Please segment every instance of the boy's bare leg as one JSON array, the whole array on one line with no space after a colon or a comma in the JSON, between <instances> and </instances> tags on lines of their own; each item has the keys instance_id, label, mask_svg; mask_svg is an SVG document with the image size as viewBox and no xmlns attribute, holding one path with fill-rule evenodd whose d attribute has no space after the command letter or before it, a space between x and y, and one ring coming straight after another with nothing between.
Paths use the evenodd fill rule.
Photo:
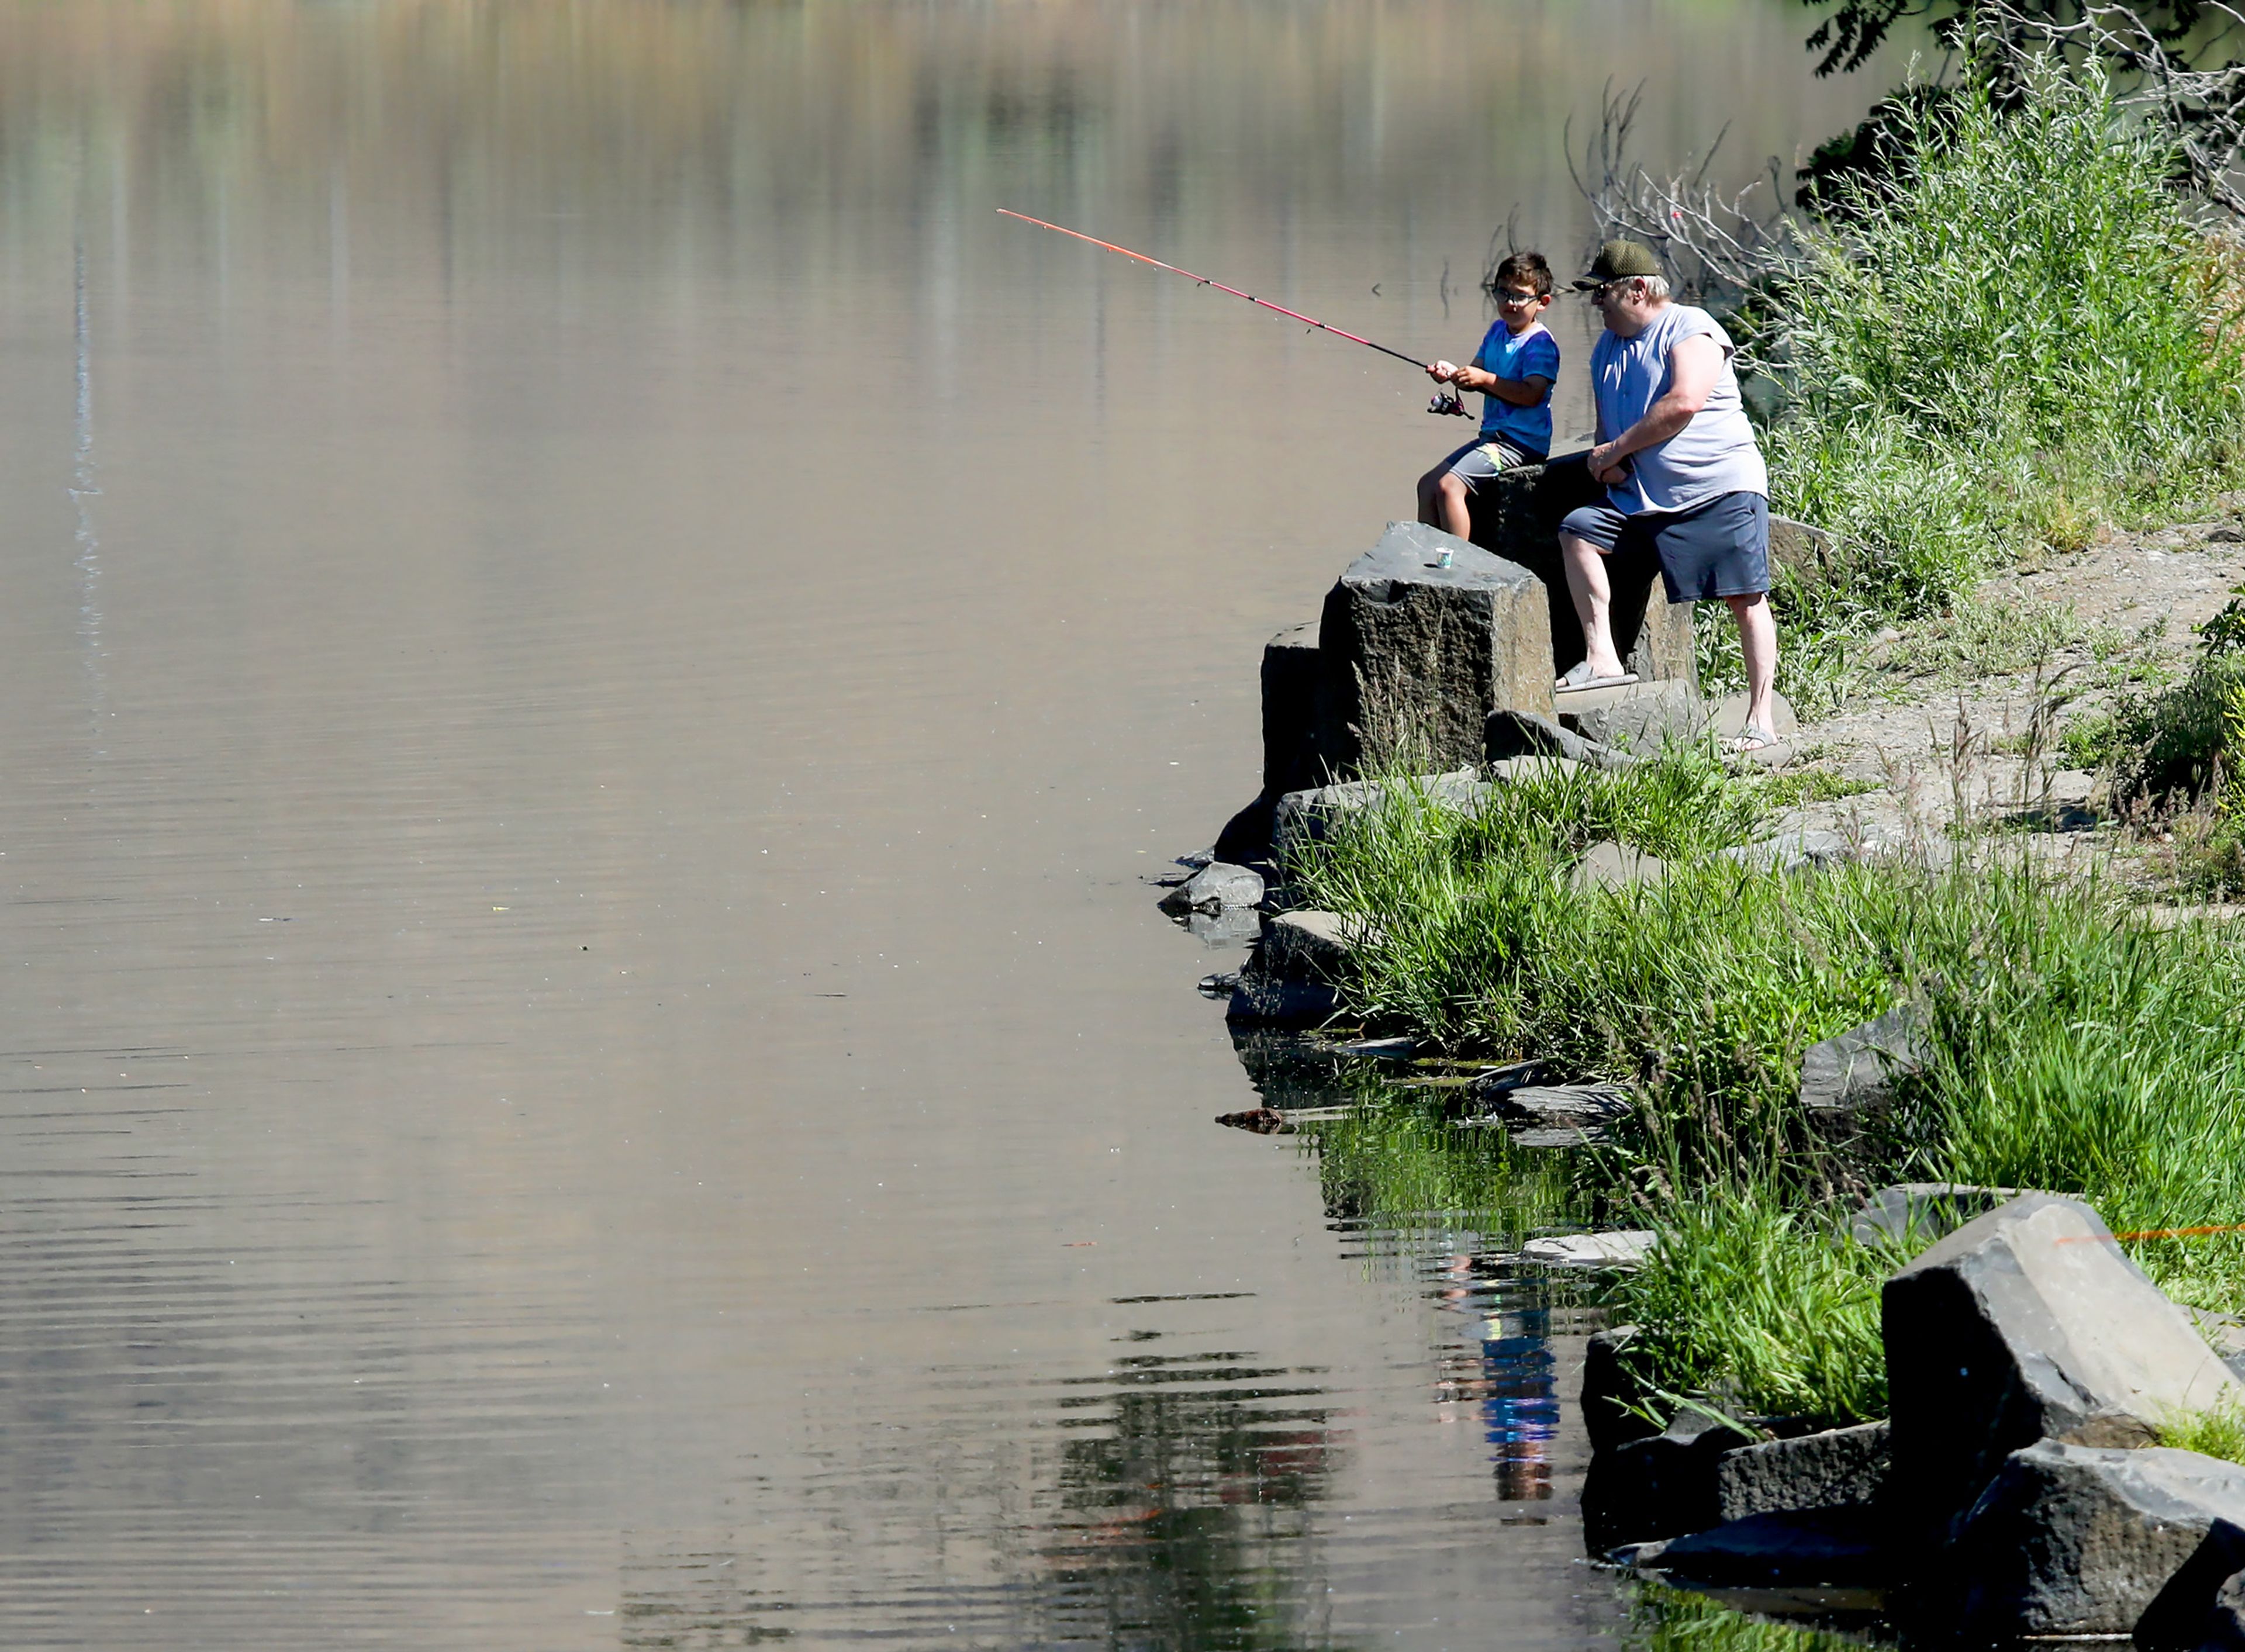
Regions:
<instances>
[{"instance_id":1,"label":"boy's bare leg","mask_svg":"<svg viewBox=\"0 0 2245 1652\"><path fill-rule=\"evenodd\" d=\"M1739 626L1748 692L1747 726L1774 735L1774 685L1777 662L1777 642L1771 608L1765 592L1725 599Z\"/></svg>"},{"instance_id":2,"label":"boy's bare leg","mask_svg":"<svg viewBox=\"0 0 2245 1652\"><path fill-rule=\"evenodd\" d=\"M1593 678L1618 676L1624 673L1611 635L1610 617L1611 591L1603 553L1594 544L1570 534L1561 534L1559 540L1570 594L1584 636L1587 660Z\"/></svg>"},{"instance_id":3,"label":"boy's bare leg","mask_svg":"<svg viewBox=\"0 0 2245 1652\"><path fill-rule=\"evenodd\" d=\"M1462 479L1445 471L1437 484L1437 519L1432 524L1462 539L1471 538L1471 520L1468 492Z\"/></svg>"},{"instance_id":4,"label":"boy's bare leg","mask_svg":"<svg viewBox=\"0 0 2245 1652\"><path fill-rule=\"evenodd\" d=\"M1447 475L1447 467L1439 465L1422 475L1417 483L1418 521L1426 525L1446 526L1441 514L1440 484Z\"/></svg>"}]
</instances>

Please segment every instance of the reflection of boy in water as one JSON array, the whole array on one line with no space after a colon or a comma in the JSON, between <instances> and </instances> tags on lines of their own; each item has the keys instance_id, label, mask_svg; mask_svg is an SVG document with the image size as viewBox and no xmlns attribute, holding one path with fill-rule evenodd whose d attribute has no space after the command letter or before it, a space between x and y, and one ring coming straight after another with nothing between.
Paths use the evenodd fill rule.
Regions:
<instances>
[{"instance_id":1,"label":"reflection of boy in water","mask_svg":"<svg viewBox=\"0 0 2245 1652\"><path fill-rule=\"evenodd\" d=\"M1541 463L1548 454L1553 430L1549 400L1561 365L1559 346L1538 319L1551 302L1554 278L1540 253L1515 253L1500 263L1489 286L1499 312L1470 364L1460 366L1439 360L1427 369L1433 379L1485 396L1481 433L1422 476L1418 482L1419 520L1463 538L1470 538L1469 498L1488 480L1509 469Z\"/></svg>"}]
</instances>

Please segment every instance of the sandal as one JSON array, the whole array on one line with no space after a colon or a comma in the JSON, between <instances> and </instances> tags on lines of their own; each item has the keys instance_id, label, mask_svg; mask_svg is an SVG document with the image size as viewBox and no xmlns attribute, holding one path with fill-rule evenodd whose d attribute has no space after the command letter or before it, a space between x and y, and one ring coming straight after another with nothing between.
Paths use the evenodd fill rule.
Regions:
<instances>
[{"instance_id":1,"label":"sandal","mask_svg":"<svg viewBox=\"0 0 2245 1652\"><path fill-rule=\"evenodd\" d=\"M1724 749L1732 755L1744 755L1773 748L1780 743L1777 735L1770 729L1748 724L1736 735L1724 741Z\"/></svg>"},{"instance_id":2,"label":"sandal","mask_svg":"<svg viewBox=\"0 0 2245 1652\"><path fill-rule=\"evenodd\" d=\"M1616 687L1637 683L1639 680L1638 674L1626 671L1609 676L1592 676L1590 662L1584 660L1570 667L1567 672L1556 680L1554 693L1558 694L1579 693L1595 688Z\"/></svg>"}]
</instances>

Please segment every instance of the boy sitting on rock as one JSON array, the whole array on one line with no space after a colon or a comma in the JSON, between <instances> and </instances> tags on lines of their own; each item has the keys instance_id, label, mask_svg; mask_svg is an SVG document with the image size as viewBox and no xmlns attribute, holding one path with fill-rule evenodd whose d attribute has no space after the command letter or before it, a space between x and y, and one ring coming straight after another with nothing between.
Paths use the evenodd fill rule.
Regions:
<instances>
[{"instance_id":1,"label":"boy sitting on rock","mask_svg":"<svg viewBox=\"0 0 2245 1652\"><path fill-rule=\"evenodd\" d=\"M1514 253L1499 264L1489 288L1499 311L1470 363L1462 367L1440 360L1427 369L1434 381L1484 396L1481 432L1418 480L1419 521L1470 538L1469 498L1483 483L1511 468L1543 463L1553 436L1550 401L1561 363L1557 342L1539 320L1552 301L1553 277L1545 258L1535 252Z\"/></svg>"}]
</instances>

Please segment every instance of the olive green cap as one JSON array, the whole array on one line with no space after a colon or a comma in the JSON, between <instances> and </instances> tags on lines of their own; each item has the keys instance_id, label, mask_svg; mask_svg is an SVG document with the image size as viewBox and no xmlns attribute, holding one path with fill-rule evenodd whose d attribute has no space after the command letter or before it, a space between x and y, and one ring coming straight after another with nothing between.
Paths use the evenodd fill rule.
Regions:
<instances>
[{"instance_id":1,"label":"olive green cap","mask_svg":"<svg viewBox=\"0 0 2245 1652\"><path fill-rule=\"evenodd\" d=\"M1603 244L1586 274L1571 283L1576 290L1590 290L1615 281L1636 277L1661 277L1665 273L1653 252L1641 244L1626 240L1612 240Z\"/></svg>"}]
</instances>

